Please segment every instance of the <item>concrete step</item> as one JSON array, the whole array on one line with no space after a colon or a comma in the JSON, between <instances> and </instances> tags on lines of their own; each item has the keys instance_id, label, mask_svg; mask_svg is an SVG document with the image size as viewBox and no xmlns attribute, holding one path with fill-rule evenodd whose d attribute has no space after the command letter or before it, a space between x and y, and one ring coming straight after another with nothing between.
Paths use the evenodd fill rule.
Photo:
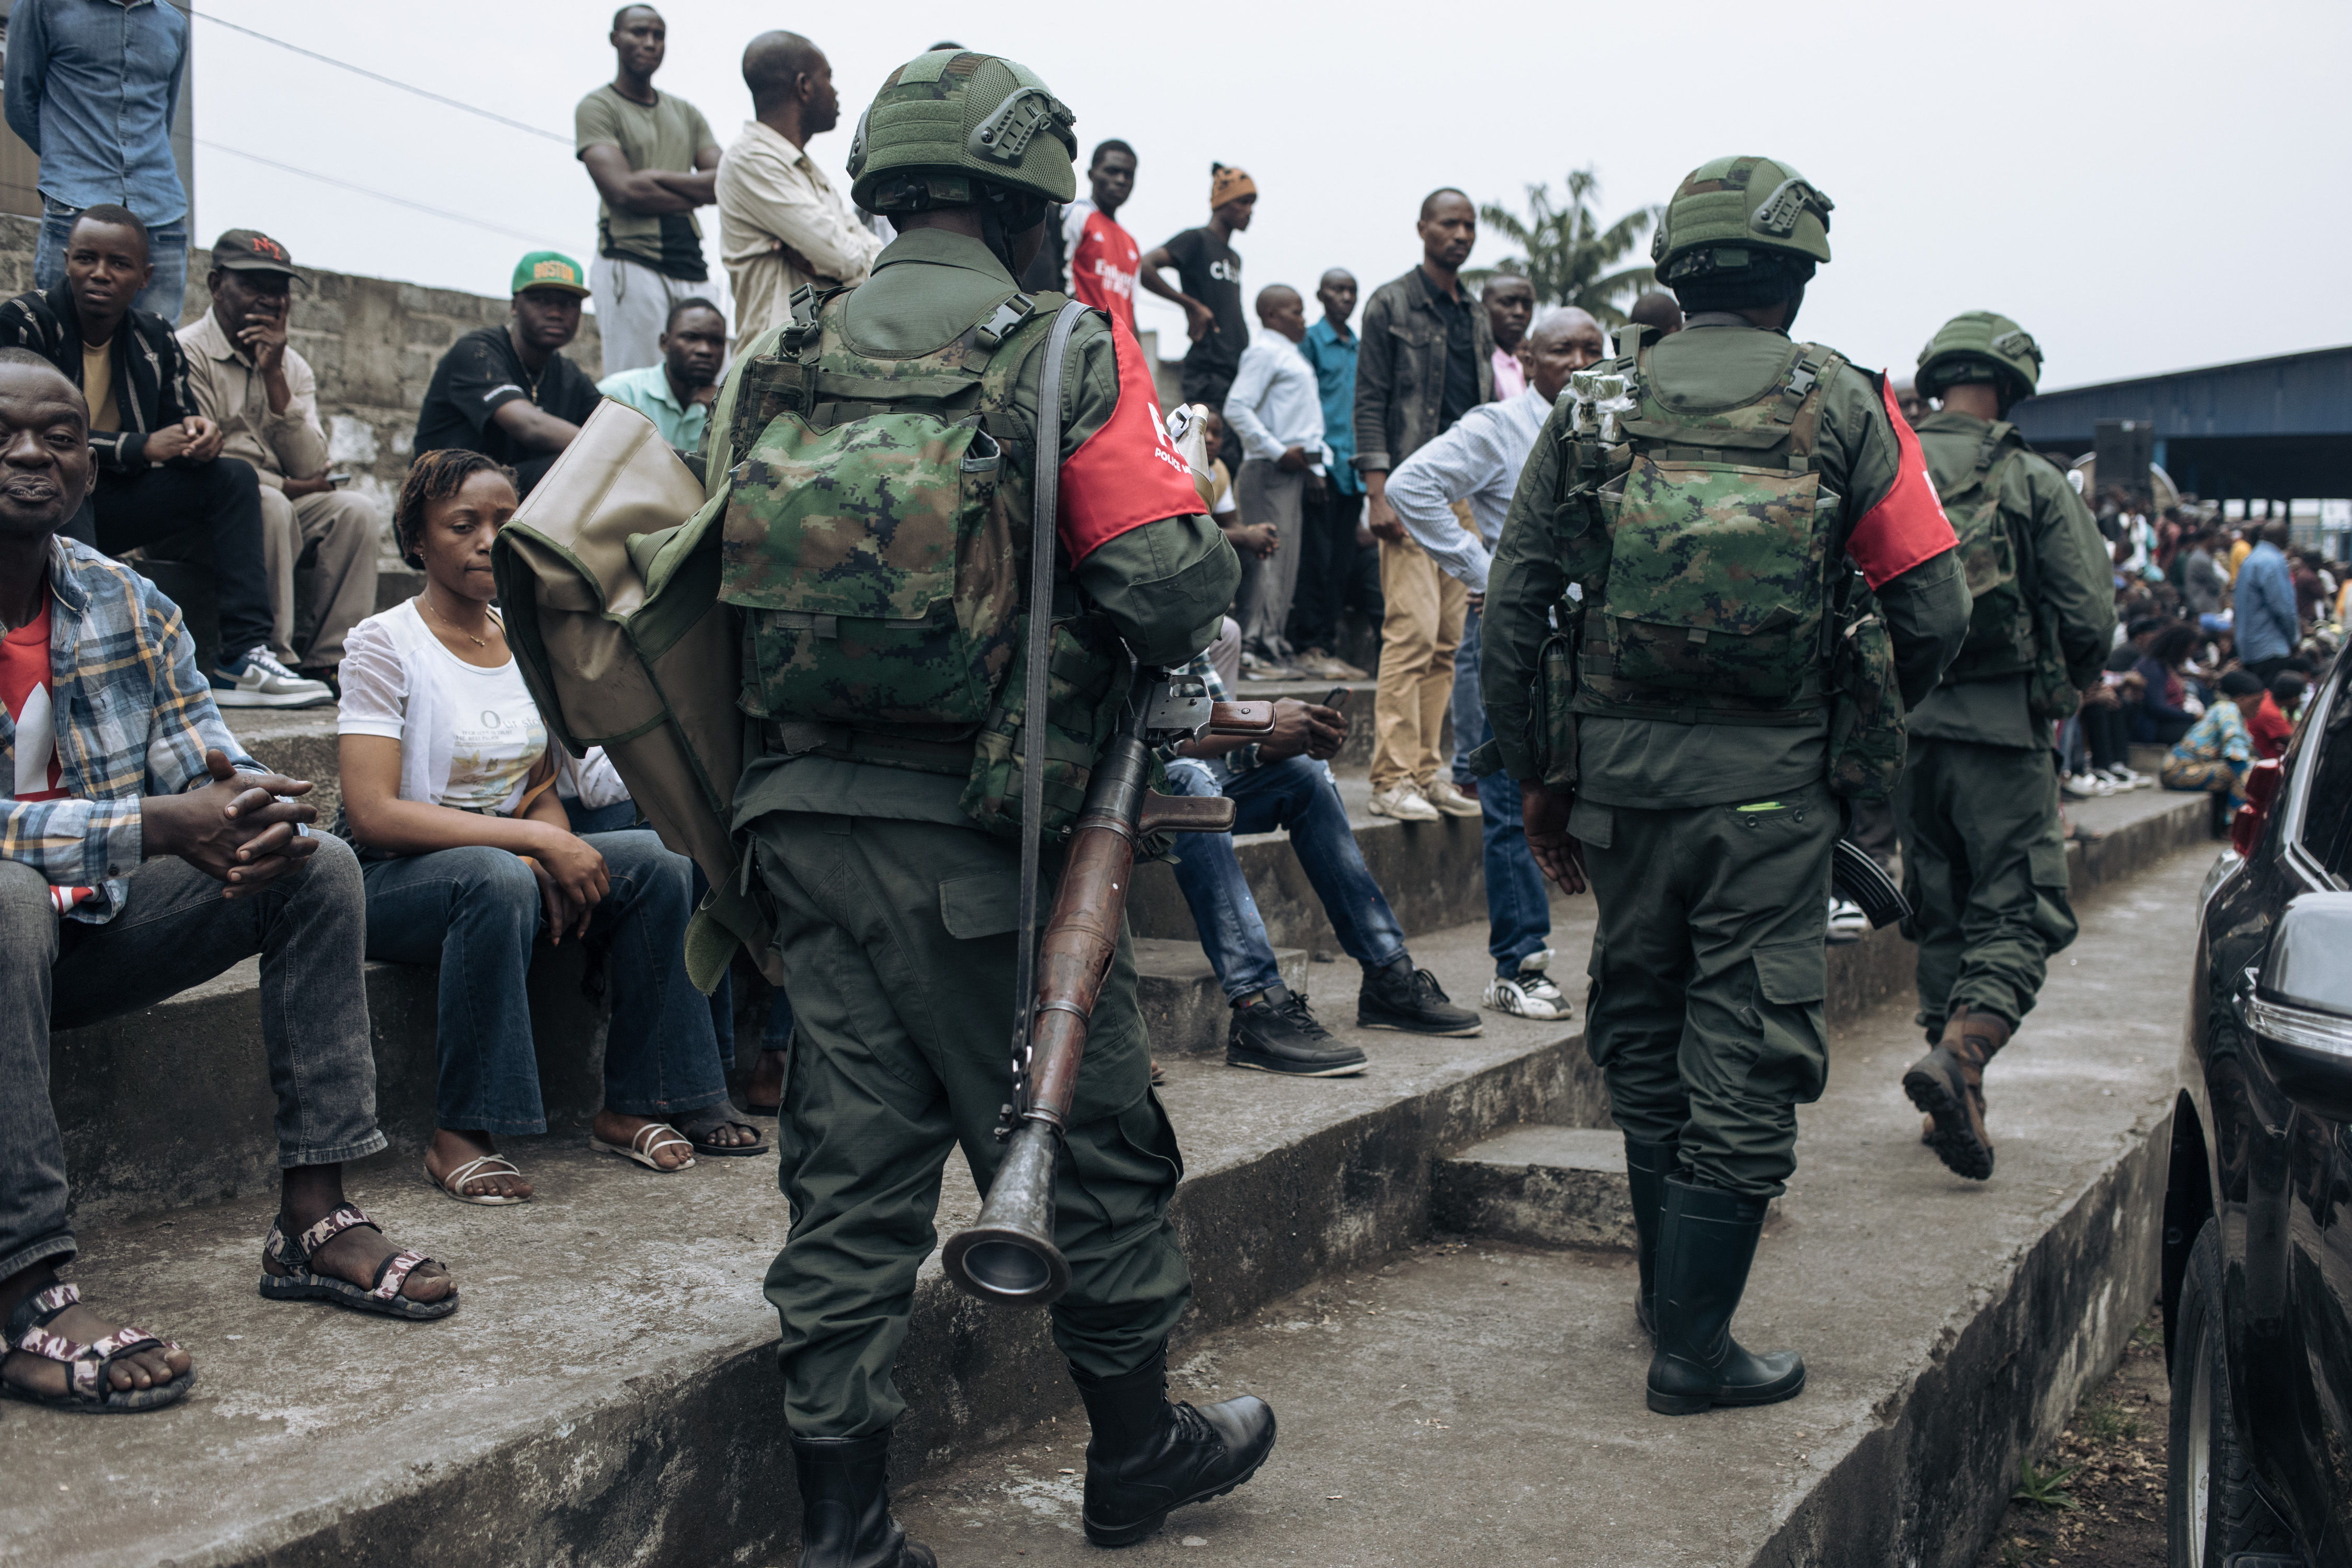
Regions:
<instances>
[{"instance_id":1,"label":"concrete step","mask_svg":"<svg viewBox=\"0 0 2352 1568\"><path fill-rule=\"evenodd\" d=\"M1512 1129L1439 1161L1433 1173L1432 1219L1444 1231L1536 1247L1632 1249L1636 1242L1627 1181L1622 1137L1615 1131L1538 1125Z\"/></svg>"},{"instance_id":2,"label":"concrete step","mask_svg":"<svg viewBox=\"0 0 2352 1568\"><path fill-rule=\"evenodd\" d=\"M1223 1054L1227 1040L1232 1007L1213 967L1198 942L1139 938L1134 942L1140 1007L1150 1029L1155 1060L1173 1056ZM1293 992L1322 1002L1327 1009L1351 1003L1357 974L1352 965L1341 973L1325 965L1310 965L1307 952L1297 948L1276 948L1276 955L1282 984ZM1331 975L1323 996L1315 996L1315 979ZM1339 980L1344 978L1348 998L1339 995Z\"/></svg>"},{"instance_id":3,"label":"concrete step","mask_svg":"<svg viewBox=\"0 0 2352 1568\"><path fill-rule=\"evenodd\" d=\"M1406 1568L1436 1560L1517 1564L1859 1568L1971 1565L1996 1528L2024 1458L2044 1451L2080 1397L2113 1366L2156 1291L2182 967L2192 945L2195 899L2211 851L2178 852L2085 901L2083 936L2054 969L2040 1005L1988 1079L2000 1166L1987 1184L1953 1177L1922 1147L1898 1079L1919 1047L1904 1003L1837 1023L1828 1092L1801 1113L1798 1172L1762 1244L1736 1330L1750 1347L1801 1350L1810 1371L1803 1395L1778 1406L1673 1419L1648 1412L1642 1393L1650 1350L1633 1322L1633 1261L1622 1250L1525 1248L1490 1238L1436 1237L1375 1268L1343 1270L1175 1351L1173 1395L1199 1402L1255 1391L1277 1408L1282 1442L1255 1480L1228 1497L1179 1511L1135 1560ZM898 1517L948 1563L1079 1568L1100 1559L1078 1531L1084 1424L1067 1414L925 1475L898 1495ZM1510 1135L1567 1160L1581 1134L1528 1128Z\"/></svg>"}]
</instances>

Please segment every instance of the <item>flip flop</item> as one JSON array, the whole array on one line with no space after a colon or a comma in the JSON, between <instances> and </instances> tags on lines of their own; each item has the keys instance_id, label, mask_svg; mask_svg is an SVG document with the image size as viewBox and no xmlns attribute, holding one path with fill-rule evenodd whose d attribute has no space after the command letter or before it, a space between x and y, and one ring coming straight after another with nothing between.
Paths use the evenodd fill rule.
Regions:
<instances>
[{"instance_id":1,"label":"flip flop","mask_svg":"<svg viewBox=\"0 0 2352 1568\"><path fill-rule=\"evenodd\" d=\"M744 1127L757 1133L759 1130L734 1117L729 1105L721 1104L688 1115L676 1122L677 1130L687 1138L697 1153L720 1157L753 1156L768 1153L771 1147L763 1133L748 1144L720 1144L705 1141L718 1129L730 1126Z\"/></svg>"},{"instance_id":2,"label":"flip flop","mask_svg":"<svg viewBox=\"0 0 2352 1568\"><path fill-rule=\"evenodd\" d=\"M484 1206L504 1206L530 1202L530 1197L493 1194L469 1194L463 1190L467 1183L480 1175L508 1175L521 1176L522 1173L502 1155L490 1154L469 1161L454 1169L445 1180L433 1177L428 1164L423 1169L425 1179L456 1201ZM493 1170L482 1169L493 1165L500 1168Z\"/></svg>"},{"instance_id":3,"label":"flip flop","mask_svg":"<svg viewBox=\"0 0 2352 1568\"><path fill-rule=\"evenodd\" d=\"M608 1152L628 1159L659 1173L672 1173L693 1167L693 1143L679 1135L675 1128L658 1121L649 1121L637 1131L626 1145L609 1142L591 1132L589 1144L593 1151ZM654 1157L653 1151L673 1144L687 1146L690 1152L688 1156L676 1167L664 1167Z\"/></svg>"},{"instance_id":4,"label":"flip flop","mask_svg":"<svg viewBox=\"0 0 2352 1568\"><path fill-rule=\"evenodd\" d=\"M275 1218L264 1246L266 1257L289 1271L279 1276L264 1271L257 1289L263 1297L274 1300L324 1300L344 1308L413 1321L434 1321L452 1315L460 1304L456 1288L441 1300L429 1302L415 1300L401 1294L402 1285L415 1268L432 1260L410 1248L388 1254L378 1265L372 1286L362 1287L346 1279L312 1271L309 1264L316 1252L346 1230L363 1227L381 1230L381 1226L356 1205L346 1203L296 1237L289 1237Z\"/></svg>"}]
</instances>

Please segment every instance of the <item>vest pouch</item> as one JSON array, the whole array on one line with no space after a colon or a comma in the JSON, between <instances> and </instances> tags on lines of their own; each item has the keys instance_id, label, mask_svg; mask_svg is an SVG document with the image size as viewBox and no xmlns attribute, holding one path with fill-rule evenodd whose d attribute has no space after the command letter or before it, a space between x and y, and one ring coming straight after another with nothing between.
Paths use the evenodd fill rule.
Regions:
<instances>
[{"instance_id":1,"label":"vest pouch","mask_svg":"<svg viewBox=\"0 0 2352 1568\"><path fill-rule=\"evenodd\" d=\"M1044 831L1050 839L1066 838L1082 809L1093 768L1115 733L1127 688L1128 659L1115 632L1098 617L1082 616L1054 623L1048 665ZM1025 618L1016 624L1013 663L975 742L972 763L959 806L980 826L993 834L1017 838L1021 831L1026 689Z\"/></svg>"},{"instance_id":2,"label":"vest pouch","mask_svg":"<svg viewBox=\"0 0 2352 1568\"><path fill-rule=\"evenodd\" d=\"M901 407L819 430L791 410L773 417L735 468L723 533L720 597L742 612L746 654L741 706L752 717L847 723L866 731L887 725L972 731L985 722L1016 652L1019 586L1011 529L999 496L1001 450L974 420L950 423L935 411Z\"/></svg>"},{"instance_id":3,"label":"vest pouch","mask_svg":"<svg viewBox=\"0 0 2352 1568\"><path fill-rule=\"evenodd\" d=\"M1969 632L1962 648L1942 677L1948 682L1990 679L2027 672L2036 668L2037 638L2017 541L2000 503L2002 476L2012 453L1976 468L1958 487L1939 486L1939 495L1957 536L1958 552L1971 600Z\"/></svg>"},{"instance_id":4,"label":"vest pouch","mask_svg":"<svg viewBox=\"0 0 2352 1568\"><path fill-rule=\"evenodd\" d=\"M1588 638L1588 650L1605 654L1605 683L1622 692L1701 695L1765 706L1793 706L1817 700L1827 530L1819 526L1820 479L1814 472L1714 461L1657 460L1645 454L1635 458L1614 504L1607 581L1600 610L1601 636Z\"/></svg>"},{"instance_id":5,"label":"vest pouch","mask_svg":"<svg viewBox=\"0 0 2352 1568\"><path fill-rule=\"evenodd\" d=\"M1575 641L1571 633L1556 633L1541 646L1529 716L1530 750L1541 772L1542 783L1551 790L1571 789L1579 780L1577 717L1573 706L1576 695Z\"/></svg>"},{"instance_id":6,"label":"vest pouch","mask_svg":"<svg viewBox=\"0 0 2352 1568\"><path fill-rule=\"evenodd\" d=\"M1833 689L1827 753L1827 782L1832 793L1846 799L1878 800L1891 797L1903 771L1906 743L1905 716L1891 636L1874 604L1864 593L1857 613L1842 628L1832 655L1831 675Z\"/></svg>"}]
</instances>

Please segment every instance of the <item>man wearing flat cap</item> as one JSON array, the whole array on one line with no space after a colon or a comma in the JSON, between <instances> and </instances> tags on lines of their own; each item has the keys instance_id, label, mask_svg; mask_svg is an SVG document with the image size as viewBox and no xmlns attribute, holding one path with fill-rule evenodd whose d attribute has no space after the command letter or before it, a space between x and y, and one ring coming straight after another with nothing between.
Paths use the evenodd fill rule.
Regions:
<instances>
[{"instance_id":1,"label":"man wearing flat cap","mask_svg":"<svg viewBox=\"0 0 2352 1568\"><path fill-rule=\"evenodd\" d=\"M316 380L310 366L289 342L291 290L297 276L286 247L263 233L241 228L226 232L215 241L208 277L212 310L179 331L196 407L222 432L224 453L250 463L259 482L271 617L270 650L279 662L312 676L331 675L340 663L346 631L374 610L382 512L373 499L339 488L330 474L330 450L317 408ZM307 581L298 579L298 567L308 564Z\"/></svg>"}]
</instances>

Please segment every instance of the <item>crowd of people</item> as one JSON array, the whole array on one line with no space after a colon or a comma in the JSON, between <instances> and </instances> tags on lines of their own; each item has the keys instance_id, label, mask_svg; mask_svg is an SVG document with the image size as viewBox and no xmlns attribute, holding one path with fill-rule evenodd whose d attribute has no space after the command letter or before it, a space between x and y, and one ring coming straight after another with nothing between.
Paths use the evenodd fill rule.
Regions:
<instances>
[{"instance_id":1,"label":"crowd of people","mask_svg":"<svg viewBox=\"0 0 2352 1568\"><path fill-rule=\"evenodd\" d=\"M533 700L498 609L491 542L607 399L628 405L698 468L730 361L774 352L807 290L870 284L844 313L876 354L928 355L997 319L999 286L1067 293L1097 313L1073 377L1097 404L1071 429L1091 437L1132 389L1139 288L1183 310L1182 396L1206 412L1207 499L1178 489L1075 545L1075 575L1129 646L1166 649L1213 697L1310 679L1339 689L1320 701L1279 696L1270 733L1165 749L1174 793L1235 803L1233 832L1191 836L1174 868L1231 1013L1226 1061L1237 1068L1313 1078L1370 1064L1283 982L1232 834L1285 832L1343 949L1361 972L1354 1024L1450 1037L1482 1028L1410 952L1329 767L1354 721L1348 619L1376 629L1370 810L1403 823L1479 821L1489 1011L1552 1021L1571 1006L1550 975L1551 890L1602 898L1595 1056L1608 1067L1640 1216L1643 1321L1662 1354L1695 1334L1668 1272L1696 1290L1714 1265L1659 1239L1754 1226L1793 1163L1793 1107L1825 1071L1818 976L1824 930L1794 904L1732 944L1737 962L1698 965L1690 933L1731 907L1823 885L1830 843L1818 704L1785 711L1613 626L1581 695L1587 775L1580 794L1529 751L1532 654L1573 595L1560 563L1533 564L1524 486L1573 489L1559 465L1604 463L1578 374L1632 350L1697 405L1769 370L1738 439L1811 476L1819 453L1789 445L1841 424L1851 551L1891 628L1912 763L1894 797L1908 887L1920 896L1924 1138L1963 1174L1988 1176L1981 1070L2074 933L2030 849L2041 795L2083 800L2147 784L2132 744L2166 746L2158 782L2211 795L2218 822L2252 767L2281 751L2352 605L2352 573L2293 550L2284 518L2233 521L2179 497L2157 517L2022 449L2002 417L2038 377L2041 350L2013 322L1971 313L1923 355L1916 395L1894 392L1785 331L1827 236L1827 200L1777 164L1723 161L1686 181L1677 203L1745 187L1759 168L1797 193L1755 246L1689 237L1626 335L1506 270L1471 281L1471 197L1442 187L1412 216L1422 258L1370 292L1339 268L1244 295L1237 242L1260 193L1240 167L1210 169L1206 222L1146 251L1118 223L1139 160L1106 139L1086 159L1034 80L998 58L938 45L888 104L952 100L986 72L1068 163L991 195L989 170L889 174L862 145L848 196L807 153L841 120L830 65L815 45L772 32L741 62L754 111L723 148L696 108L655 87L667 24L646 5L613 18L615 77L581 100L577 154L599 196L590 267L552 249L523 257L506 322L467 333L439 361L418 412L415 455L388 521L332 471L311 367L288 343L298 272L285 246L255 228L218 237L207 310L182 327L187 205L171 171L167 126L186 21L163 5L84 11L20 0L10 22L8 121L43 156L37 288L0 306L0 675L16 784L0 845L0 1390L73 1408L148 1409L180 1397L187 1352L100 1315L55 1276L73 1256L63 1142L46 1091L49 1032L154 1002L257 954L282 1201L263 1246L262 1292L415 1321L459 1306L451 1270L395 1243L343 1191L342 1165L379 1152L362 963L437 964L436 1130L423 1168L452 1200L505 1207L530 1200L499 1140L545 1131L524 977L541 941L586 946L609 977L604 1100L591 1145L646 1172L772 1150L753 1118L781 1114L788 1186L803 1212L771 1285L794 1350L831 1354L801 1313L850 1288L819 1275L874 1214L854 1182L825 1189L792 1095L878 1106L897 1091L860 1079L837 1045L860 1026L831 981L791 955L731 1096L735 1014L725 986L707 1000L688 977L702 873L649 830L600 752L569 756ZM971 863L971 884L1001 872L1002 846L968 832L953 790L812 744L746 776L760 869L810 949L867 956L824 869L869 818L902 831L858 842L875 882L940 924L936 980L979 961L947 941L1010 940L993 905L957 912L937 865ZM1968 596L1952 524L1981 503L2032 521L2044 568L2073 585L2044 647L2079 710L2027 704L2032 665L1956 665ZM1116 1230L1150 1238L1164 1225L1173 1134L1148 1095L1076 1154ZM332 826L254 760L221 710L338 704L341 801ZM1968 860L1987 835L2017 851L2020 896L2044 910L1995 979L1966 923ZM1128 1330L1062 1321L1090 1414L1128 1400L1158 1354ZM1659 1393L1676 1411L1788 1397L1802 1364L1745 1353ZM1690 1082L1707 1028L1762 1016L1779 1088ZM167 560L209 568L217 650L202 663L179 608L136 568ZM1200 1476L1243 1479L1273 1443L1265 1407L1216 1406L1223 1444ZM831 1394L810 1464L867 1466L887 1415L852 1418ZM1706 733L1676 750L1631 674L1650 658ZM422 575L415 597L374 613L379 542ZM923 1070L950 1080L942 1104L997 1092L1000 1058ZM947 1112L868 1129L944 1159ZM709 290L699 209L716 207L733 322ZM567 355L591 299L602 336L601 381ZM1065 476L1090 518L1108 483L1065 455ZM1181 1310L1181 1258L1134 1288Z\"/></svg>"}]
</instances>

